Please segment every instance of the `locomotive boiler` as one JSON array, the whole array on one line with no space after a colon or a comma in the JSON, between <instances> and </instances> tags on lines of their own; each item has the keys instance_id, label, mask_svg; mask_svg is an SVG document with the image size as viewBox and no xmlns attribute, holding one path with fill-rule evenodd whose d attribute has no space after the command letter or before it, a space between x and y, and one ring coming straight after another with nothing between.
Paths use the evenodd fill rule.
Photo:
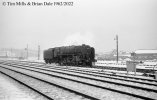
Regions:
<instances>
[{"instance_id":1,"label":"locomotive boiler","mask_svg":"<svg viewBox=\"0 0 157 100\"><path fill-rule=\"evenodd\" d=\"M92 66L92 62L96 61L95 60L95 50L92 46L91 48L89 45L82 44L84 45L72 46L64 46L60 47L50 48L46 50L44 50L44 57L45 63L58 63L60 65L66 65L71 66L69 65L76 66Z\"/></svg>"}]
</instances>

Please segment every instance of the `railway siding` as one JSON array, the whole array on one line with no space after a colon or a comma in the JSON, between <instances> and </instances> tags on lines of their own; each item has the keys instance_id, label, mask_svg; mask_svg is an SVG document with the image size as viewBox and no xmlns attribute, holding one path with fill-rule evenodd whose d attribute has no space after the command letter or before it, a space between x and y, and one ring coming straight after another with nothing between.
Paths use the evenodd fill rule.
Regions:
<instances>
[{"instance_id":1,"label":"railway siding","mask_svg":"<svg viewBox=\"0 0 157 100\"><path fill-rule=\"evenodd\" d=\"M128 96L123 94L110 91L102 89L95 88L87 85L82 84L75 82L70 81L63 79L65 80L61 79L63 80L53 77L52 79L52 77L41 74L41 76L38 72L38 74L31 71L30 70L29 75L34 76L36 77L45 79L47 81L55 83L60 84L63 86L69 87L74 89L75 90L83 91L81 92L84 93L92 95L97 98L102 99L108 99L115 98L121 100L122 98L125 99L129 99L127 100L134 99L139 99L131 96ZM26 71L22 72L22 69L20 72L25 73L27 72L28 75L28 71L24 70ZM81 87L83 88L80 88Z\"/></svg>"},{"instance_id":2,"label":"railway siding","mask_svg":"<svg viewBox=\"0 0 157 100\"><path fill-rule=\"evenodd\" d=\"M147 79L143 79L139 81L131 80L124 80L125 78L123 77L122 79L119 75L119 78L116 78L112 76L105 75L104 73L97 71L92 70L92 71L82 68L64 67L54 66L50 65L48 66L44 64L40 63L25 63L13 62L8 61L6 62L0 62L1 64L2 69L9 70L13 72L15 72L19 74L26 74L26 76L30 76L42 80L60 85L61 86L65 86L66 88L70 88L71 90L75 90L80 92L84 94L92 95L93 97L101 99L112 98L111 96L102 94L104 93L104 92L109 94L112 93L116 94L117 98L120 99L119 97L127 98L132 99L139 98L143 99L147 99L152 100L157 98L157 88L155 82L155 80L152 84L149 82L142 82L142 80L146 80ZM77 87L82 87L82 89L81 89ZM89 90L90 88L90 92ZM92 94L91 92L92 90ZM94 90L94 94L93 92Z\"/></svg>"},{"instance_id":3,"label":"railway siding","mask_svg":"<svg viewBox=\"0 0 157 100\"><path fill-rule=\"evenodd\" d=\"M157 92L157 89L153 89L156 88L155 86L151 88L147 88L152 86L149 86L145 87L141 86L131 85L126 85L126 83L122 83L122 82L120 83L112 81L108 81L110 80L106 81L101 79L97 79L89 77L74 75L70 74L72 75L67 75L62 73L58 73L54 71L52 72L48 71L50 72L47 71L39 70L38 71L43 72L48 75L51 75L64 78L71 79L75 81L77 80L78 81L90 83L98 86L110 88L113 89L111 88L118 90L120 90L130 93L141 95L153 98L157 98L156 96ZM37 71L38 70L36 69L33 71ZM151 92L153 93L148 93ZM136 89L133 89L134 88Z\"/></svg>"},{"instance_id":4,"label":"railway siding","mask_svg":"<svg viewBox=\"0 0 157 100\"><path fill-rule=\"evenodd\" d=\"M83 96L77 95L74 93L68 92L70 91L65 90L54 84L53 85L48 82L40 80L40 77L38 81L38 78L34 78L28 75L25 75L19 72L19 73L15 71L3 68L0 67L0 71L1 71L6 74L13 77L14 78L15 78L20 81L28 85L33 88L34 88L43 93L53 99L49 99L51 100L56 99L63 100L75 100L73 99L80 100L82 99L87 100L98 100L95 98L90 98L90 99L82 97Z\"/></svg>"}]
</instances>

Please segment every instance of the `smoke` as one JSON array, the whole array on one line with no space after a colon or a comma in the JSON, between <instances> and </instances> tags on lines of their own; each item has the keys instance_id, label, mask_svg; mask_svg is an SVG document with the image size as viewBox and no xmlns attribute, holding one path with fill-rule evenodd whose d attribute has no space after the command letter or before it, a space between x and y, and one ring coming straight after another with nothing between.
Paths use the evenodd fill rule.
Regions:
<instances>
[{"instance_id":1,"label":"smoke","mask_svg":"<svg viewBox=\"0 0 157 100\"><path fill-rule=\"evenodd\" d=\"M84 44L92 46L94 46L94 37L92 33L88 32L87 32L83 34L82 32L82 34L78 32L78 33L71 34L66 37L63 44L66 46L73 45L80 45Z\"/></svg>"}]
</instances>

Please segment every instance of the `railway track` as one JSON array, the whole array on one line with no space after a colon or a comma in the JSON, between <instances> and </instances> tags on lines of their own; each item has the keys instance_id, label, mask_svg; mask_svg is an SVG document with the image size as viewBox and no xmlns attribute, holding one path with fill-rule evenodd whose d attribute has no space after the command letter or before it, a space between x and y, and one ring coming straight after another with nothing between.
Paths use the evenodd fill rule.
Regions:
<instances>
[{"instance_id":1,"label":"railway track","mask_svg":"<svg viewBox=\"0 0 157 100\"><path fill-rule=\"evenodd\" d=\"M153 83L157 83L157 80L145 78L141 78L134 76L122 75L118 75L115 73L108 73L107 71L103 70L98 70L98 71L94 68L93 68L89 70L83 68L77 67L67 67L63 66L59 67L60 66L55 66L56 68L65 69L66 70L67 69L69 71L75 71L76 73L76 70L79 74L79 72L83 73L84 72L90 74L88 73L94 74L105 77L109 77L114 79L118 79L125 80L130 81L128 80L133 81L131 79L140 81L144 81ZM35 62L31 62L30 66L31 65L35 65L43 67L46 65L43 63L38 63L38 64ZM28 65L28 62L23 61L25 62L21 63L24 64ZM54 68L54 66L52 67L52 65L50 65L46 67L51 67ZM41 65L38 65L39 64Z\"/></svg>"},{"instance_id":2,"label":"railway track","mask_svg":"<svg viewBox=\"0 0 157 100\"><path fill-rule=\"evenodd\" d=\"M68 70L63 69L65 68L52 67L47 69L47 68L43 66L42 69L39 65L39 67L36 67L36 69L44 70L54 72L63 74L68 75L79 77L87 78L88 79L93 79L88 76L86 77L87 76L82 76L85 75L96 76L100 77L113 79L125 81L129 82L140 83L140 85L148 85L155 86L151 88L156 88L157 84L150 83L146 82L143 82L131 80L123 79L119 79L109 76L110 77L98 75L92 74L81 72L74 71ZM95 80L105 82L112 83L110 81L106 81L102 79L99 79L95 78ZM123 84L120 84L116 82L114 82L115 84L127 86L127 85L122 83ZM26 65L26 67L33 68L35 67L31 67ZM128 85L128 86L133 87L135 86L132 86ZM73 72L74 73L69 73L69 72ZM144 87L144 89L148 89L146 88ZM80 75L79 75L80 74L82 74L84 75ZM78 75L76 73L79 73ZM140 87L139 87L139 88L143 89ZM50 70L53 69L55 70ZM154 91L156 91L155 89Z\"/></svg>"},{"instance_id":3,"label":"railway track","mask_svg":"<svg viewBox=\"0 0 157 100\"><path fill-rule=\"evenodd\" d=\"M110 72L103 70L95 70L95 68L91 68L90 70L81 68L76 67L78 68L72 67L71 68L69 67L70 68L66 67L64 68L68 68L68 71L70 69L71 70L75 70L83 72L93 73L98 74L111 76L118 77L125 78L129 79L128 78L136 80L148 81L153 82L157 82L157 80L146 78L140 78L135 76L121 75L111 72ZM50 67L51 67L51 66L50 65ZM82 69L83 69L83 70L82 71Z\"/></svg>"},{"instance_id":4,"label":"railway track","mask_svg":"<svg viewBox=\"0 0 157 100\"><path fill-rule=\"evenodd\" d=\"M79 73L82 74L95 76L99 77L108 78L112 79L125 81L130 82L139 83L149 85L157 86L156 80L151 80L151 81L148 79L149 80L145 79L143 80L145 81L140 81L144 79L139 78L141 79L137 78L140 80L132 80L132 77L130 80L129 76L127 79L127 77L125 78L121 77L123 78L119 77L115 77L108 75L107 75L100 73L96 72L98 73L94 73L90 71L87 71L75 69L71 69L58 67L52 66L54 67L51 66L47 66L51 69L55 69L58 70L71 72L75 73ZM149 82L144 82L147 81ZM152 82L153 81L155 82Z\"/></svg>"},{"instance_id":5,"label":"railway track","mask_svg":"<svg viewBox=\"0 0 157 100\"><path fill-rule=\"evenodd\" d=\"M17 79L9 75L4 72L0 71L0 73L14 80L24 86L32 90L40 95L44 97L48 100L53 100L53 99L41 92L34 88L33 88L30 86L21 81L20 81Z\"/></svg>"},{"instance_id":6,"label":"railway track","mask_svg":"<svg viewBox=\"0 0 157 100\"><path fill-rule=\"evenodd\" d=\"M75 70L77 69L78 71L82 71L86 72L90 73L88 72L93 73L105 75L119 77L127 78L128 80L128 78L137 80L148 81L153 82L157 82L157 80L155 80L151 78L148 78L144 77L146 78L138 77L134 76L136 77L133 76L129 76L123 73L124 74L120 73L122 74L114 72L112 72L105 71L105 69L104 69L99 66L95 66L93 67L91 68L91 67L87 67L81 68L83 67L67 67L65 68L70 68L71 70L71 68ZM41 64L42 67L42 65L45 66L45 63L40 62L40 63L38 62L40 64ZM89 68L91 69L90 70L83 69L85 68ZM30 62L35 64L37 62L32 62ZM27 61L23 61L24 63Z\"/></svg>"},{"instance_id":7,"label":"railway track","mask_svg":"<svg viewBox=\"0 0 157 100\"><path fill-rule=\"evenodd\" d=\"M156 89L146 88L147 87L143 88L138 86L123 84L121 84L117 82L108 81L96 78L92 78L88 76L88 77L83 75L81 76L82 75L71 74L64 71L65 72L57 71L55 70L57 69L49 68L41 68L41 66L43 67L42 65L32 64L32 66L28 65L18 64L14 62L15 63L11 63L7 62L8 63L2 63L7 65L11 65L15 68L19 68L23 70L28 70L32 72L40 73L41 74L45 74L52 77L62 78L62 79L75 82L88 85L98 88L104 89L116 92L118 93L127 95L138 98L143 99L155 100L156 97L153 95L154 97L147 96L141 95L137 93L133 93L126 91L122 91L120 88L123 87L123 88L127 87L137 89L135 90L139 89L148 93L151 92L157 93L157 90ZM107 83L108 85L113 84L119 86L117 85L121 85L121 87L118 89L113 89L112 86L114 85L111 85L111 87L104 86L102 85L97 85L101 83L105 84ZM91 80L97 82L98 82L98 84L94 84L94 82L91 83ZM74 78L68 78L70 77L76 77ZM86 82L87 80L89 81L90 79L90 82ZM56 70L62 70L60 69L62 68L58 69ZM79 78L77 81L76 78ZM82 80L83 80L84 78L84 81L79 81ZM150 85L152 84L148 84L146 85ZM53 74L56 73L58 74ZM154 93L150 93L152 94Z\"/></svg>"},{"instance_id":8,"label":"railway track","mask_svg":"<svg viewBox=\"0 0 157 100\"><path fill-rule=\"evenodd\" d=\"M28 82L26 85L26 83L21 81L21 79L17 79L16 77L12 76L12 74L10 76L10 71L14 73L13 74L17 74L18 73L20 75L24 75L31 78L38 80L47 84L52 85L67 91L73 94L75 94L74 98L75 97L80 96L79 98L81 98L87 100L99 100L99 99L94 97L94 96L86 94L76 90L66 87L65 87L61 85L50 82L43 79L32 76L28 74L22 73L18 71L13 70L8 68L5 68L1 66L0 71L2 73L19 82L19 83L24 85L38 93L45 97L49 100L54 100L54 98L53 98L49 95L46 94L46 92L42 92L37 89L33 87L28 85Z\"/></svg>"},{"instance_id":9,"label":"railway track","mask_svg":"<svg viewBox=\"0 0 157 100\"><path fill-rule=\"evenodd\" d=\"M115 73L109 73L103 70L98 70L97 72L97 69L93 69L93 68L89 70L83 68L77 67L67 67L63 66L59 67L60 66L54 66L52 67L52 65L48 65L47 67L56 68L58 68L60 70L65 70L78 73L83 73L97 76L102 77L110 78L113 79L124 80L132 82L140 82L138 83L145 82L147 85L147 83L149 84L150 82L150 85L156 85L157 81L157 80L153 79L144 78L140 78L135 76L122 75L118 75ZM32 65L40 67L41 65L41 67L45 67L45 64L41 62L33 62L21 61L19 62L18 60L18 63L24 65L28 65L32 66ZM155 84L152 84L153 83Z\"/></svg>"}]
</instances>

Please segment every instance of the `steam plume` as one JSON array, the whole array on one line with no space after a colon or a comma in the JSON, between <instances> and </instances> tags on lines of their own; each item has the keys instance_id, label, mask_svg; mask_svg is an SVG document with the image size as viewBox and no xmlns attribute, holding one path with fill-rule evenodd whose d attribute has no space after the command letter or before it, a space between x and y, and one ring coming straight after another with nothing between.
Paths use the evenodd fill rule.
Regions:
<instances>
[{"instance_id":1,"label":"steam plume","mask_svg":"<svg viewBox=\"0 0 157 100\"><path fill-rule=\"evenodd\" d=\"M86 44L92 46L94 45L94 37L92 33L88 32L87 32L83 34L82 34L78 32L78 33L71 34L66 37L63 44L66 46L73 45L79 45Z\"/></svg>"}]
</instances>

